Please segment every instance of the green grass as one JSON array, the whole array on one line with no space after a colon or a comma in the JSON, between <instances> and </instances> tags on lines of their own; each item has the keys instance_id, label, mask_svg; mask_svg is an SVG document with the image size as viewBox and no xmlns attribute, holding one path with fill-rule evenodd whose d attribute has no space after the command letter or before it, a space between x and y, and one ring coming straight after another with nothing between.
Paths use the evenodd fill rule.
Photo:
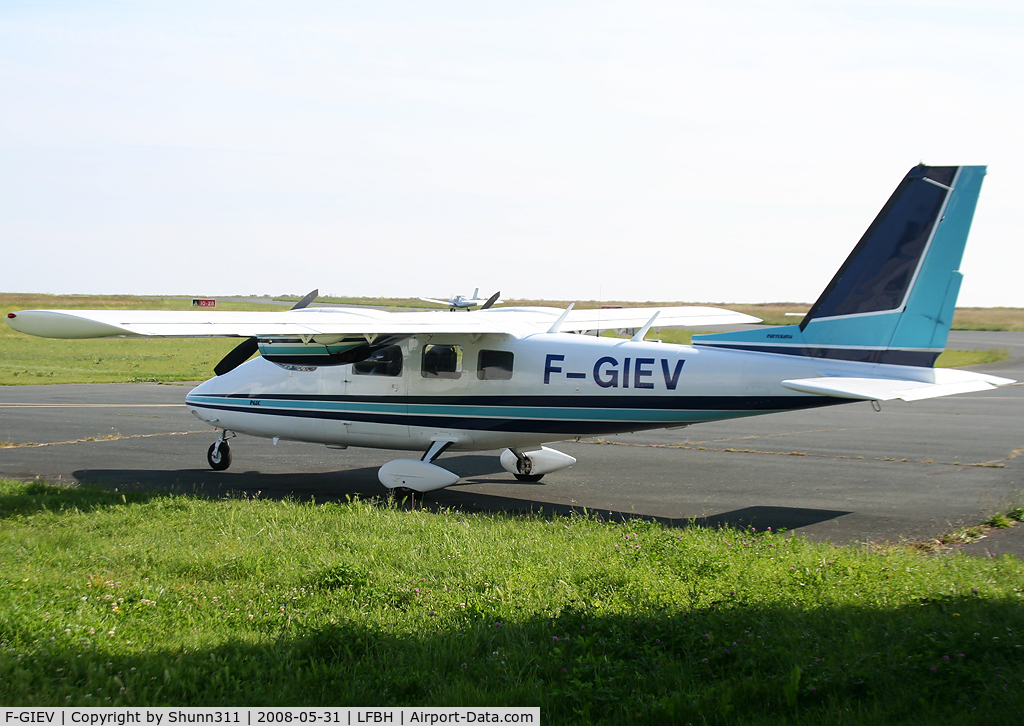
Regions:
<instances>
[{"instance_id":1,"label":"green grass","mask_svg":"<svg viewBox=\"0 0 1024 726\"><path fill-rule=\"evenodd\" d=\"M998 362L1009 358L1008 350L1004 349L988 349L984 350L945 350L936 361L935 367L944 367L949 368Z\"/></svg>"},{"instance_id":2,"label":"green grass","mask_svg":"<svg viewBox=\"0 0 1024 726\"><path fill-rule=\"evenodd\" d=\"M68 341L38 338L0 331L0 385L22 385L60 383L168 382L204 380L213 376L213 367L232 348L241 341L234 339L104 339Z\"/></svg>"},{"instance_id":3,"label":"green grass","mask_svg":"<svg viewBox=\"0 0 1024 726\"><path fill-rule=\"evenodd\" d=\"M239 343L239 339L120 339L63 340L39 338L18 333L5 324L0 329L0 385L19 385L61 383L101 383L151 381L162 382L205 380L213 376L212 367L232 348ZM0 294L0 315L23 309L139 309L182 310L192 309L190 300L149 298L133 296L59 296L16 294ZM272 310L276 308L258 304L217 303L220 310Z\"/></svg>"},{"instance_id":4,"label":"green grass","mask_svg":"<svg viewBox=\"0 0 1024 726\"><path fill-rule=\"evenodd\" d=\"M836 547L778 533L669 527L640 521L609 525L589 516L473 515L356 502L323 504L230 499L217 500L0 481L0 702L11 706L124 705L537 705L546 723L1011 723L1023 706L1024 563L1019 560L923 555L908 547Z\"/></svg>"}]
</instances>

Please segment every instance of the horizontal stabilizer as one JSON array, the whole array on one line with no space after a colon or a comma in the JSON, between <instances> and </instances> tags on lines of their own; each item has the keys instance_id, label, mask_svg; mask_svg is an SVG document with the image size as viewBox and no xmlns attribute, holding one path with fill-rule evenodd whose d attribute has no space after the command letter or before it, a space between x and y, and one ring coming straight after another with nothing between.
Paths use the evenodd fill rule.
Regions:
<instances>
[{"instance_id":1,"label":"horizontal stabilizer","mask_svg":"<svg viewBox=\"0 0 1024 726\"><path fill-rule=\"evenodd\" d=\"M858 400L873 400L884 401L896 399L911 401L970 392L989 390L999 386L1015 383L1010 379L968 371L948 369L934 369L934 382L887 378L822 377L781 381L785 387L799 392Z\"/></svg>"}]
</instances>

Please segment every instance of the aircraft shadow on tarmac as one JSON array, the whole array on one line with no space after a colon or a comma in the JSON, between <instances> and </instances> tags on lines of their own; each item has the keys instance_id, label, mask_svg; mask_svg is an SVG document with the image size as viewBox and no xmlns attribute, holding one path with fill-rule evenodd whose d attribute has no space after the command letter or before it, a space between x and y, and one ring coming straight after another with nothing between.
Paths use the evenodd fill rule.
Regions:
<instances>
[{"instance_id":1,"label":"aircraft shadow on tarmac","mask_svg":"<svg viewBox=\"0 0 1024 726\"><path fill-rule=\"evenodd\" d=\"M467 480L465 484L491 484L502 488L503 494L486 494L457 485L423 495L398 497L399 505L435 511L454 509L469 512L497 512L546 516L577 516L585 514L616 522L645 521L678 527L697 526L791 530L827 521L851 513L846 511L774 506L750 506L713 515L689 518L671 518L542 501L535 496L543 489L543 482L527 483L515 481L497 465L493 456L468 455L447 459L445 465ZM387 496L377 477L377 467L364 467L338 471L273 473L245 471L216 472L206 469L156 470L124 469L92 469L72 472L81 484L135 491L176 493L207 498L253 498L313 500L318 502L344 501L351 497L369 500L386 500ZM503 480L478 478L503 473ZM510 487L516 490L514 496L507 495Z\"/></svg>"}]
</instances>

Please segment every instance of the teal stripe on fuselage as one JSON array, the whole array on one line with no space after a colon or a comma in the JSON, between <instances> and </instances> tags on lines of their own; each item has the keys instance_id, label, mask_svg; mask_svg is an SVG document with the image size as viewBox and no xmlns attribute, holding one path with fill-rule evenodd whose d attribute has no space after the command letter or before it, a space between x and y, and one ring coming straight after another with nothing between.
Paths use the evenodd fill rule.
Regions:
<instances>
[{"instance_id":1,"label":"teal stripe on fuselage","mask_svg":"<svg viewBox=\"0 0 1024 726\"><path fill-rule=\"evenodd\" d=\"M750 414L745 410L710 410L590 408L518 406L485 406L467 405L380 403L337 401L295 401L283 399L264 399L253 395L252 400L260 400L260 413L277 409L331 413L374 414L390 416L472 418L565 421L651 423L667 425L741 417ZM240 412L254 411L244 398L215 396L190 396L185 399L187 404L227 407ZM757 413L776 413L787 409L756 409Z\"/></svg>"},{"instance_id":2,"label":"teal stripe on fuselage","mask_svg":"<svg viewBox=\"0 0 1024 726\"><path fill-rule=\"evenodd\" d=\"M259 348L261 353L266 356L321 356L328 357L332 355L346 352L366 343L353 342L355 343L328 346L316 344L299 345L287 344L261 344Z\"/></svg>"}]
</instances>

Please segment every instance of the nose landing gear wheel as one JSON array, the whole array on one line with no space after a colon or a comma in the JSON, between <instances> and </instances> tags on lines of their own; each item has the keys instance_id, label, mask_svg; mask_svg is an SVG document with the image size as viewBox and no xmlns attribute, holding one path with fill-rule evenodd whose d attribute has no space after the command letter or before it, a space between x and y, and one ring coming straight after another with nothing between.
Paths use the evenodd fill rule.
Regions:
<instances>
[{"instance_id":1,"label":"nose landing gear wheel","mask_svg":"<svg viewBox=\"0 0 1024 726\"><path fill-rule=\"evenodd\" d=\"M527 474L515 473L514 475L517 480L525 482L536 482L541 480L544 474Z\"/></svg>"},{"instance_id":2,"label":"nose landing gear wheel","mask_svg":"<svg viewBox=\"0 0 1024 726\"><path fill-rule=\"evenodd\" d=\"M231 455L229 446L227 441L220 441L218 446L218 442L214 442L209 448L207 453L208 463L213 470L220 471L225 470L231 465Z\"/></svg>"}]
</instances>

